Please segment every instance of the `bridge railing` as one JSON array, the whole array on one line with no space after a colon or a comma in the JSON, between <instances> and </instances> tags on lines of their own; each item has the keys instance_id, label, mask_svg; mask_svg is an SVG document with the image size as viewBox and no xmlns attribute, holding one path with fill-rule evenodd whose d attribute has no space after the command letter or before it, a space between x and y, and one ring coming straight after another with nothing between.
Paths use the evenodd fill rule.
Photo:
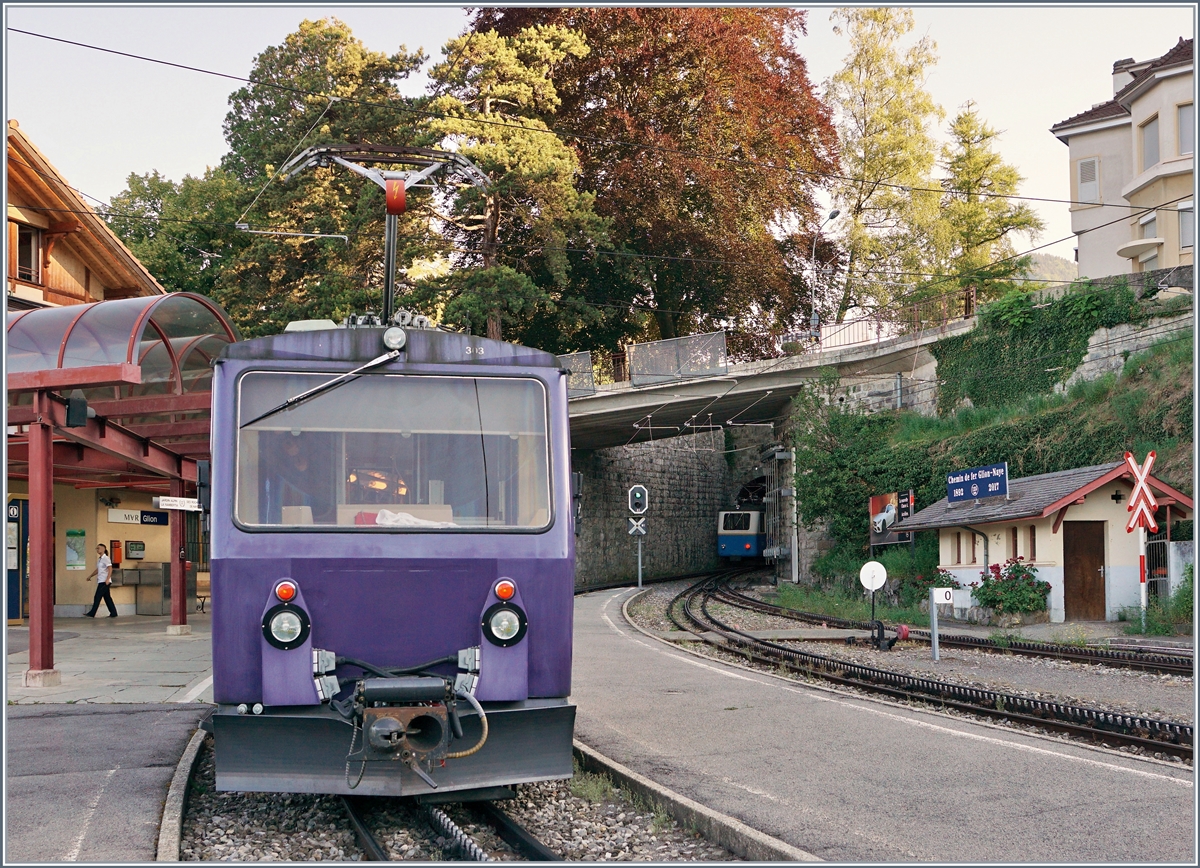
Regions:
<instances>
[{"instance_id":1,"label":"bridge railing","mask_svg":"<svg viewBox=\"0 0 1200 868\"><path fill-rule=\"evenodd\" d=\"M728 369L728 361L725 331L630 345L626 351L630 381L634 387L698 378L724 375Z\"/></svg>"},{"instance_id":2,"label":"bridge railing","mask_svg":"<svg viewBox=\"0 0 1200 868\"><path fill-rule=\"evenodd\" d=\"M596 382L591 351L585 351L576 353L558 356L559 361L568 375L568 399L572 398L596 394Z\"/></svg>"}]
</instances>

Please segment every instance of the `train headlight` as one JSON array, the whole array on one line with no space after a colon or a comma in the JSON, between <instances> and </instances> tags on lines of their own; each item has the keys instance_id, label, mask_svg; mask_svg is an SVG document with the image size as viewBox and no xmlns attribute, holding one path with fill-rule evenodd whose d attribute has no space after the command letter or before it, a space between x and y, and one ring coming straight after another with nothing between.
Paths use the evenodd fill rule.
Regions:
<instances>
[{"instance_id":1,"label":"train headlight","mask_svg":"<svg viewBox=\"0 0 1200 868\"><path fill-rule=\"evenodd\" d=\"M300 646L307 640L311 628L310 621L305 611L297 606L284 603L271 608L264 616L262 624L264 638L271 645L282 650L289 650Z\"/></svg>"},{"instance_id":2,"label":"train headlight","mask_svg":"<svg viewBox=\"0 0 1200 868\"><path fill-rule=\"evenodd\" d=\"M528 625L525 613L518 607L509 603L498 603L489 608L484 614L482 621L483 633L489 641L501 647L507 647L515 644L521 640L527 631Z\"/></svg>"}]
</instances>

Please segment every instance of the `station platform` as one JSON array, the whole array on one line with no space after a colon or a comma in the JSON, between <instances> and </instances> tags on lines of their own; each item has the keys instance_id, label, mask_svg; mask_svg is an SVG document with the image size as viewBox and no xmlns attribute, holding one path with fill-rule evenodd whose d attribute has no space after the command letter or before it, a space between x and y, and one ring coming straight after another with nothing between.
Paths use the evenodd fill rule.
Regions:
<instances>
[{"instance_id":1,"label":"station platform","mask_svg":"<svg viewBox=\"0 0 1200 868\"><path fill-rule=\"evenodd\" d=\"M59 687L24 687L21 681L28 666L29 627L8 626L6 683L7 789L4 863L76 861L110 863L155 861L163 805L176 767L200 720L208 713L212 696L210 615L189 614L190 634L168 635L169 616L65 617L55 618L54 666L62 673Z\"/></svg>"}]
</instances>

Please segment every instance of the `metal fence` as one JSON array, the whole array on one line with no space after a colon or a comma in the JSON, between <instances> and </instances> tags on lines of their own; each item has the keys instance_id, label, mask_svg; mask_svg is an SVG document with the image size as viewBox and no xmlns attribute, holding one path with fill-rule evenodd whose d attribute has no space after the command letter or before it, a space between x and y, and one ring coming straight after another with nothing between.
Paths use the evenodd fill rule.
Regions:
<instances>
[{"instance_id":1,"label":"metal fence","mask_svg":"<svg viewBox=\"0 0 1200 868\"><path fill-rule=\"evenodd\" d=\"M725 331L630 345L627 350L630 379L635 387L697 378L724 375L728 369Z\"/></svg>"},{"instance_id":2,"label":"metal fence","mask_svg":"<svg viewBox=\"0 0 1200 868\"><path fill-rule=\"evenodd\" d=\"M576 353L558 356L561 366L568 374L568 399L597 393L591 351L585 351Z\"/></svg>"}]
</instances>

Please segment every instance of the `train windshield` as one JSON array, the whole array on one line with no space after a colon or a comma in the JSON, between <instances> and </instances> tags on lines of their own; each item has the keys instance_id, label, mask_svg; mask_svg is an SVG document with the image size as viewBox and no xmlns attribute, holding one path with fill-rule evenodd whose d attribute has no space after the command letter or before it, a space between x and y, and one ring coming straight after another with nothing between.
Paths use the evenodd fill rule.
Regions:
<instances>
[{"instance_id":1,"label":"train windshield","mask_svg":"<svg viewBox=\"0 0 1200 868\"><path fill-rule=\"evenodd\" d=\"M235 516L242 525L269 527L323 526L350 529L382 528L431 532L488 529L540 529L550 525L550 505L546 391L540 382L530 379L365 374L238 430ZM332 379L332 375L283 372L251 372L240 378L238 418L250 421L287 400Z\"/></svg>"},{"instance_id":2,"label":"train windshield","mask_svg":"<svg viewBox=\"0 0 1200 868\"><path fill-rule=\"evenodd\" d=\"M722 530L727 531L749 531L751 524L751 513L725 513Z\"/></svg>"}]
</instances>

